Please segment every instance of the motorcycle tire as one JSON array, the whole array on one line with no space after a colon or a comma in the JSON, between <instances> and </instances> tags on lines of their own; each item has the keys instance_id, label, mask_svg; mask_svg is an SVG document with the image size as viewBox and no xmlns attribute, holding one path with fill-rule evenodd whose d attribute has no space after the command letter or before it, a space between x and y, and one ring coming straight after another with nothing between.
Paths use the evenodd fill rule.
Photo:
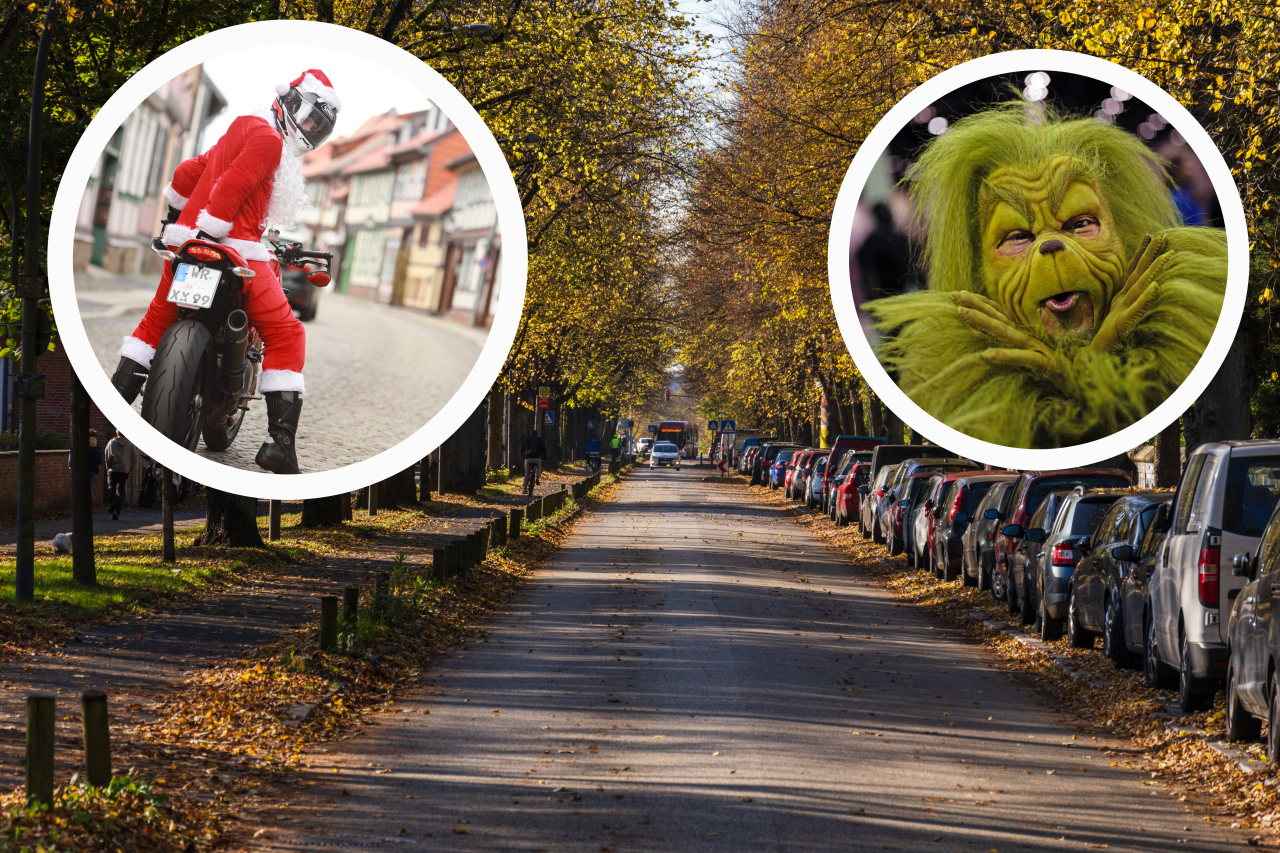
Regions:
<instances>
[{"instance_id":1,"label":"motorcycle tire","mask_svg":"<svg viewBox=\"0 0 1280 853\"><path fill-rule=\"evenodd\" d=\"M170 327L161 339L152 362L142 403L142 417L170 440L193 452L198 445L207 415L207 406L203 399L206 389L212 391L216 386L216 344L210 331L197 320L182 320Z\"/></svg>"}]
</instances>

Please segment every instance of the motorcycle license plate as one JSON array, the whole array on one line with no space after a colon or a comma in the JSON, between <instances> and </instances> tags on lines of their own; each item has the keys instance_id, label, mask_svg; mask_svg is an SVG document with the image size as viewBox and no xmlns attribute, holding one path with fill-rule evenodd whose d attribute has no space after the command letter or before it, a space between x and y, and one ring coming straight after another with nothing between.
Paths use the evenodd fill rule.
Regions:
<instances>
[{"instance_id":1,"label":"motorcycle license plate","mask_svg":"<svg viewBox=\"0 0 1280 853\"><path fill-rule=\"evenodd\" d=\"M167 298L169 302L186 307L203 308L210 306L222 274L220 270L183 263L178 265L175 271Z\"/></svg>"}]
</instances>

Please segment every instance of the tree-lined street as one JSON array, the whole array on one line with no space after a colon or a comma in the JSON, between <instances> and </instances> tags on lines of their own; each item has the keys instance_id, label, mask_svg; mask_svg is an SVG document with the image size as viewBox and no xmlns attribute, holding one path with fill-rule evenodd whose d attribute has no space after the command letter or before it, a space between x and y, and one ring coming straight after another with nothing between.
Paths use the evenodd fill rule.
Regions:
<instances>
[{"instance_id":1,"label":"tree-lined street","mask_svg":"<svg viewBox=\"0 0 1280 853\"><path fill-rule=\"evenodd\" d=\"M1078 850L1214 850L1239 841L1214 828L1164 787L1148 787L1138 751L1063 713L1026 682L1005 673L987 649L905 605L775 508L753 503L739 485L708 482L706 467L631 474L610 503L585 518L521 594L380 716L381 725L317 750L282 823L272 813L251 826L266 829L257 842L274 849L343 848L384 838L418 839L435 850Z\"/></svg>"}]
</instances>

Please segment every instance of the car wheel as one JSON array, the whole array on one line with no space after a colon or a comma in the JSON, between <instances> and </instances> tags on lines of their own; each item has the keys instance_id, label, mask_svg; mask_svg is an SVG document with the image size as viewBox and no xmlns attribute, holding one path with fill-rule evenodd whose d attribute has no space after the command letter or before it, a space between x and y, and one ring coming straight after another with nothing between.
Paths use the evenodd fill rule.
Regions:
<instances>
[{"instance_id":1,"label":"car wheel","mask_svg":"<svg viewBox=\"0 0 1280 853\"><path fill-rule=\"evenodd\" d=\"M964 587L974 587L978 585L978 578L975 576L968 573L962 565L960 572L960 578Z\"/></svg>"},{"instance_id":2,"label":"car wheel","mask_svg":"<svg viewBox=\"0 0 1280 853\"><path fill-rule=\"evenodd\" d=\"M1208 679L1197 678L1192 674L1190 656L1189 642L1184 631L1180 644L1180 654L1178 684L1178 706L1185 713L1207 710L1212 707L1214 695L1213 682Z\"/></svg>"},{"instance_id":3,"label":"car wheel","mask_svg":"<svg viewBox=\"0 0 1280 853\"><path fill-rule=\"evenodd\" d=\"M1144 630L1144 644L1143 665L1144 681L1147 686L1153 688L1167 688L1169 684L1168 668L1161 660L1155 636L1154 623L1148 615L1145 621Z\"/></svg>"},{"instance_id":4,"label":"car wheel","mask_svg":"<svg viewBox=\"0 0 1280 853\"><path fill-rule=\"evenodd\" d=\"M991 574L980 561L978 567L977 581L978 589L984 591L991 590L993 586L993 580Z\"/></svg>"},{"instance_id":5,"label":"car wheel","mask_svg":"<svg viewBox=\"0 0 1280 853\"><path fill-rule=\"evenodd\" d=\"M1225 726L1227 739L1234 742L1257 741L1261 732L1261 721L1248 712L1239 700L1236 668L1233 659L1229 659L1228 665L1225 710Z\"/></svg>"},{"instance_id":6,"label":"car wheel","mask_svg":"<svg viewBox=\"0 0 1280 853\"><path fill-rule=\"evenodd\" d=\"M839 529L848 525L848 519L844 514L837 512L834 519L836 525Z\"/></svg>"},{"instance_id":7,"label":"car wheel","mask_svg":"<svg viewBox=\"0 0 1280 853\"><path fill-rule=\"evenodd\" d=\"M1003 586L999 575L994 566L990 570L987 578L988 582L987 588L990 590L992 597L995 601L1004 601L1006 596L1006 591Z\"/></svg>"},{"instance_id":8,"label":"car wheel","mask_svg":"<svg viewBox=\"0 0 1280 853\"><path fill-rule=\"evenodd\" d=\"M903 549L896 536L892 531L888 537L888 549L891 556L897 556L903 554Z\"/></svg>"},{"instance_id":9,"label":"car wheel","mask_svg":"<svg viewBox=\"0 0 1280 853\"><path fill-rule=\"evenodd\" d=\"M886 543L877 522L873 520L871 532L871 537L874 544L881 545L885 545Z\"/></svg>"},{"instance_id":10,"label":"car wheel","mask_svg":"<svg viewBox=\"0 0 1280 853\"><path fill-rule=\"evenodd\" d=\"M1073 585L1069 593L1067 622L1066 626L1069 646L1073 648L1092 648L1094 644L1094 638L1093 634L1085 630L1079 621L1079 616L1076 603L1076 592Z\"/></svg>"},{"instance_id":11,"label":"car wheel","mask_svg":"<svg viewBox=\"0 0 1280 853\"><path fill-rule=\"evenodd\" d=\"M1023 591L1021 599L1020 616L1021 625L1028 626L1032 625L1036 619L1037 611L1034 605L1032 586L1028 578L1023 577Z\"/></svg>"},{"instance_id":12,"label":"car wheel","mask_svg":"<svg viewBox=\"0 0 1280 853\"><path fill-rule=\"evenodd\" d=\"M1039 636L1042 641L1049 642L1058 640L1062 637L1064 620L1059 617L1053 617L1049 615L1043 594L1038 600L1038 610Z\"/></svg>"},{"instance_id":13,"label":"car wheel","mask_svg":"<svg viewBox=\"0 0 1280 853\"><path fill-rule=\"evenodd\" d=\"M1124 642L1124 616L1121 603L1118 596L1113 595L1108 597L1104 618L1103 643L1103 652L1119 670L1132 668L1132 656Z\"/></svg>"}]
</instances>

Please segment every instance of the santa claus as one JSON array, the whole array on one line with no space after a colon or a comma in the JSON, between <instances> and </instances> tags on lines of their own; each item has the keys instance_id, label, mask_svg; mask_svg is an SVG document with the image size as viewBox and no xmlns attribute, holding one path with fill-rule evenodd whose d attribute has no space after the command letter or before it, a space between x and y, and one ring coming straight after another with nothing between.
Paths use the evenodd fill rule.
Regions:
<instances>
[{"instance_id":1,"label":"santa claus","mask_svg":"<svg viewBox=\"0 0 1280 853\"><path fill-rule=\"evenodd\" d=\"M208 151L179 165L164 192L169 205L168 223L161 238L172 250L194 238L213 239L239 252L256 274L249 281L244 309L265 343L262 376L258 387L267 402L269 440L257 451L257 465L278 474L299 473L294 445L304 389L305 331L294 315L273 268L273 255L260 239L267 227L291 228L294 211L306 206L305 183L297 158L321 145L331 132L341 103L325 73L312 68L290 83L278 83L272 107L236 118L221 139ZM160 339L177 318L178 307L167 300L173 273L167 263L156 293L134 333L124 339L113 384L130 404L142 388Z\"/></svg>"}]
</instances>

